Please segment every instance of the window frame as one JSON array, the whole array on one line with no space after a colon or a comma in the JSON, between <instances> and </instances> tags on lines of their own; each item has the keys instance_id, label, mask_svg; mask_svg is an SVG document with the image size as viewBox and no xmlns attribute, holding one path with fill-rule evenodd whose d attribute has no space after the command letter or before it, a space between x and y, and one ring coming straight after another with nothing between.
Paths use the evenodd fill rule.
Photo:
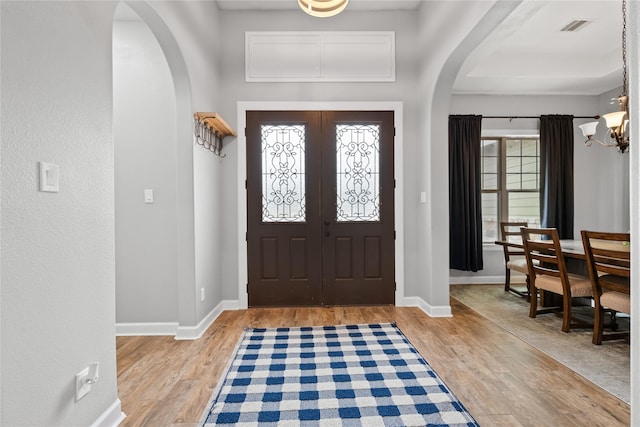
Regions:
<instances>
[{"instance_id":1,"label":"window frame","mask_svg":"<svg viewBox=\"0 0 640 427\"><path fill-rule=\"evenodd\" d=\"M509 140L532 141L537 141L539 146L540 139L539 135L528 135L526 136L482 136L480 141L491 140L498 141L496 173L497 177L495 189L484 189L484 179L481 179L481 194L495 194L497 199L496 240L500 240L499 230L498 226L500 222L509 221L509 197L510 193L540 193L539 163L537 169L538 180L536 189L507 189L507 143ZM483 235L483 245L495 244L493 240L489 241L485 240ZM481 177L484 172L484 164L481 164ZM538 151L537 155L538 163L540 158L540 152ZM485 157L481 151L481 162ZM524 157L521 153L520 158Z\"/></svg>"}]
</instances>

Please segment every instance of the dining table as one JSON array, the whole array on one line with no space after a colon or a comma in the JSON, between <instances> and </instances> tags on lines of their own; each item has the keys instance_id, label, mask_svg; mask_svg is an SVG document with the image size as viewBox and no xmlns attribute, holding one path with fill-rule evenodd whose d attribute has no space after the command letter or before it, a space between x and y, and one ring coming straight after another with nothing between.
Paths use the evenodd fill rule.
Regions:
<instances>
[{"instance_id":1,"label":"dining table","mask_svg":"<svg viewBox=\"0 0 640 427\"><path fill-rule=\"evenodd\" d=\"M561 239L560 244L566 267L568 272L588 277L589 276L586 261L586 255L584 249L583 243L581 239ZM620 243L608 241L600 241L596 239L592 239L591 244L596 247L607 248L630 251L630 247L629 242ZM630 289L628 282L613 280L601 281L601 285L608 289L630 294ZM515 248L524 249L523 245L521 241L510 241L496 240L495 245L514 247ZM558 296L548 292L544 295L543 306L554 305L558 303Z\"/></svg>"},{"instance_id":2,"label":"dining table","mask_svg":"<svg viewBox=\"0 0 640 427\"><path fill-rule=\"evenodd\" d=\"M561 239L560 242L562 253L565 258L574 259L585 261L586 257L582 240L578 239ZM613 243L609 241L600 241L593 238L592 242L592 246L604 248L609 247L612 249L620 250L622 248L627 251L631 250L629 244L619 243ZM501 246L507 246L522 249L524 248L522 242L497 240L494 243Z\"/></svg>"}]
</instances>

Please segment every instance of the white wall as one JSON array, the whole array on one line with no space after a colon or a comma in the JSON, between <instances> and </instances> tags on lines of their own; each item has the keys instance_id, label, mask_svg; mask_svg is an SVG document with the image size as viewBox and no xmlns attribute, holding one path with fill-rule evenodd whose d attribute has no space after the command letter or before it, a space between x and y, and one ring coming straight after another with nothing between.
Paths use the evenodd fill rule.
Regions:
<instances>
[{"instance_id":1,"label":"white wall","mask_svg":"<svg viewBox=\"0 0 640 427\"><path fill-rule=\"evenodd\" d=\"M574 238L579 239L581 229L588 229L606 231L627 231L629 227L629 200L628 179L629 154L621 154L612 148L605 148L596 143L589 147L584 146L584 138L578 126L594 119L575 119L574 120ZM543 114L571 114L575 116L592 116L618 108L608 104L610 97L619 95L619 90L615 90L615 95L605 94L601 96L497 96L453 95L450 110L451 114L481 114L487 116L539 116ZM451 282L456 283L500 283L504 281L504 259L502 249L495 245L489 244L484 247L484 269L476 273L450 270ZM539 119L483 119L482 128L483 134L488 136L531 135L539 135ZM604 129L600 129L598 138L604 139ZM604 128L604 121L601 120L600 128ZM604 97L608 101L603 105Z\"/></svg>"},{"instance_id":2,"label":"white wall","mask_svg":"<svg viewBox=\"0 0 640 427\"><path fill-rule=\"evenodd\" d=\"M176 101L171 74L165 57L157 41L146 24L141 21L115 21L113 33L113 81L115 164L116 297L116 322L121 323L154 322L178 322L177 285L177 211L176 188L177 175L176 160ZM153 189L154 201L151 205L144 202L144 189Z\"/></svg>"},{"instance_id":3,"label":"white wall","mask_svg":"<svg viewBox=\"0 0 640 427\"><path fill-rule=\"evenodd\" d=\"M2 1L1 6L2 163L1 262L2 376L0 424L6 426L88 426L107 412L117 419L121 411L117 399L115 353L113 158L111 91L111 34L114 3ZM100 363L100 379L80 402L74 402L75 375L94 361ZM38 192L38 161L54 162L60 169L60 191L56 193Z\"/></svg>"}]
</instances>

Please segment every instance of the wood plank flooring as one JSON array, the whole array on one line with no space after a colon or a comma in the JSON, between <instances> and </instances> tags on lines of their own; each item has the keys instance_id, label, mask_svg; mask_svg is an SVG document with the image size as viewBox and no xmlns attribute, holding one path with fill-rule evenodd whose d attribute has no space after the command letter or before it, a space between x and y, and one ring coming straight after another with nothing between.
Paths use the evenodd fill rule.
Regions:
<instances>
[{"instance_id":1,"label":"wood plank flooring","mask_svg":"<svg viewBox=\"0 0 640 427\"><path fill-rule=\"evenodd\" d=\"M245 327L276 327L395 322L481 426L625 426L630 424L630 406L626 404L452 298L453 318L430 318L417 308L381 307L358 307L255 309L223 312L201 339L193 341L177 341L170 337L117 337L118 388L123 410L127 416L121 426L191 427L197 424L220 378Z\"/></svg>"}]
</instances>

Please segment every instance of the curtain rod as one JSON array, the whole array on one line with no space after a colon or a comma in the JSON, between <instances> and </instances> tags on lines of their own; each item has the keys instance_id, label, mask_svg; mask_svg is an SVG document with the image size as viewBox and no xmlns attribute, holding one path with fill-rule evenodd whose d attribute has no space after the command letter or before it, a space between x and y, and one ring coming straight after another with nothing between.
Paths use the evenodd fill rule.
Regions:
<instances>
[{"instance_id":1,"label":"curtain rod","mask_svg":"<svg viewBox=\"0 0 640 427\"><path fill-rule=\"evenodd\" d=\"M514 119L536 119L541 117L539 116L482 116L483 118L492 119L509 119L510 121ZM598 115L594 116L574 116L574 119L598 119L601 117Z\"/></svg>"}]
</instances>

